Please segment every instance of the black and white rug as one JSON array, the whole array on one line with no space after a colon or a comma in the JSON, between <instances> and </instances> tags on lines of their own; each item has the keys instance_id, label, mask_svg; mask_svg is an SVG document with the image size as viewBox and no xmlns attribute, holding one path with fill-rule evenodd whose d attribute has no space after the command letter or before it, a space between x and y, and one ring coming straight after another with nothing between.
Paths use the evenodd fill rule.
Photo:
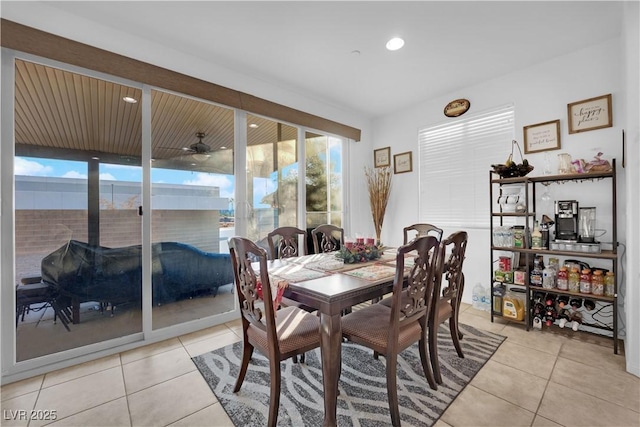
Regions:
<instances>
[{"instance_id":1,"label":"black and white rug","mask_svg":"<svg viewBox=\"0 0 640 427\"><path fill-rule=\"evenodd\" d=\"M447 325L441 326L438 334L439 354L443 383L436 392L430 388L422 370L417 344L402 352L398 361L398 392L401 418L403 426L432 426L445 410L499 347L506 338L462 324L460 328L464 335L462 342L465 359L458 358L452 343ZM242 343L237 343L196 357L192 359L233 422L237 426L263 426L267 424L270 388L268 360L255 350L242 387L238 393L233 393L242 353ZM352 343L342 343L342 369L339 386L340 390L337 413L339 426L378 426L391 425L386 388L385 360L382 356L377 360L373 358L371 350ZM278 422L278 426L322 426L324 408L320 349L306 353L306 364L295 364L290 360L281 363L282 385Z\"/></svg>"}]
</instances>

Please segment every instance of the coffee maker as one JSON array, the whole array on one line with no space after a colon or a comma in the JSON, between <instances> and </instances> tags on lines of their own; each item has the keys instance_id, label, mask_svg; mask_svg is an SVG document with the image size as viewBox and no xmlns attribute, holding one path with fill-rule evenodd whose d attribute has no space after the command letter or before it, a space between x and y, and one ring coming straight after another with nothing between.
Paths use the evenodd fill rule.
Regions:
<instances>
[{"instance_id":1,"label":"coffee maker","mask_svg":"<svg viewBox=\"0 0 640 427\"><path fill-rule=\"evenodd\" d=\"M555 241L578 242L578 212L579 214L578 203L576 200L567 200L563 201L555 201Z\"/></svg>"}]
</instances>

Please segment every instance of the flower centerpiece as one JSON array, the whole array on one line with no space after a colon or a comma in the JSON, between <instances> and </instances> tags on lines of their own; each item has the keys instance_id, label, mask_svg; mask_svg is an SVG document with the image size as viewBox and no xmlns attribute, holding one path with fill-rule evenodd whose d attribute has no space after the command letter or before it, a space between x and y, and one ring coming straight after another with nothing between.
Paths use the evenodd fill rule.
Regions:
<instances>
[{"instance_id":1,"label":"flower centerpiece","mask_svg":"<svg viewBox=\"0 0 640 427\"><path fill-rule=\"evenodd\" d=\"M391 185L391 171L389 167L371 168L365 167L365 174L367 182L371 210L376 236L376 244L380 247L380 238L382 225L388 201L389 201Z\"/></svg>"},{"instance_id":2,"label":"flower centerpiece","mask_svg":"<svg viewBox=\"0 0 640 427\"><path fill-rule=\"evenodd\" d=\"M351 264L376 260L380 258L381 254L381 250L377 246L360 243L351 243L341 247L341 248L336 255L337 258L342 260L346 264Z\"/></svg>"}]
</instances>

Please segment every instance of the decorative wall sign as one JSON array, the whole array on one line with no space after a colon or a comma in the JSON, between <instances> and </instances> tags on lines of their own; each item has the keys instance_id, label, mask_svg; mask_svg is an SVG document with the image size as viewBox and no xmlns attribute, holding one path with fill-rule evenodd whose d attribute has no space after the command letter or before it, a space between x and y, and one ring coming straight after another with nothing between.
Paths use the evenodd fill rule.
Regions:
<instances>
[{"instance_id":1,"label":"decorative wall sign","mask_svg":"<svg viewBox=\"0 0 640 427\"><path fill-rule=\"evenodd\" d=\"M560 133L560 120L546 122L523 127L524 139L524 148L526 154L532 153L559 149L561 148Z\"/></svg>"},{"instance_id":2,"label":"decorative wall sign","mask_svg":"<svg viewBox=\"0 0 640 427\"><path fill-rule=\"evenodd\" d=\"M612 127L612 95L608 94L602 96L588 99L568 104L567 108L568 110L569 134L571 134L608 127Z\"/></svg>"},{"instance_id":3,"label":"decorative wall sign","mask_svg":"<svg viewBox=\"0 0 640 427\"><path fill-rule=\"evenodd\" d=\"M394 155L394 173L396 174L410 172L412 171L412 151L401 153Z\"/></svg>"},{"instance_id":4,"label":"decorative wall sign","mask_svg":"<svg viewBox=\"0 0 640 427\"><path fill-rule=\"evenodd\" d=\"M379 167L385 167L390 166L390 147L383 148L374 150L374 167L378 168Z\"/></svg>"},{"instance_id":5,"label":"decorative wall sign","mask_svg":"<svg viewBox=\"0 0 640 427\"><path fill-rule=\"evenodd\" d=\"M470 102L466 99L458 99L453 101L452 101L447 104L444 109L444 115L448 117L457 117L465 113L470 107Z\"/></svg>"}]
</instances>

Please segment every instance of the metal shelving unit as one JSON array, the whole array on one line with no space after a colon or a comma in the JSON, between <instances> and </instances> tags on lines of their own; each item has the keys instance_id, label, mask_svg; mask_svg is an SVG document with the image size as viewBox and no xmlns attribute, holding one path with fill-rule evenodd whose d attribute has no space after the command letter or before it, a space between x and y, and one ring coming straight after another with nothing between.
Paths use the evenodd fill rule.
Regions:
<instances>
[{"instance_id":1,"label":"metal shelving unit","mask_svg":"<svg viewBox=\"0 0 640 427\"><path fill-rule=\"evenodd\" d=\"M618 355L618 287L619 275L617 269L618 263L616 174L616 163L614 158L612 162L612 170L608 172L554 175L548 175L536 177L501 178L494 172L490 170L490 204L491 208L490 219L491 236L490 261L493 266L496 251L516 253L520 254L520 258L525 260L520 263L525 269L525 285L508 284L512 286L526 289L525 308L525 321L519 321L508 318L494 312L493 297L491 299L491 320L494 321L494 317L501 317L509 321L524 324L528 331L532 325L531 306L532 293L537 291L579 298L585 298L609 304L613 307L613 324L612 329L614 353ZM536 214L535 204L537 184L550 185L554 183L573 182L586 183L605 179L611 180L611 196L612 238L613 246L612 250L604 250L599 253L595 253L561 250L539 249L533 249L526 247L505 247L495 245L493 232L496 227L504 225L505 219L514 218L523 224L525 236L529 236ZM546 289L529 285L530 271L534 256L556 256L576 258L585 258L606 260L611 263L611 269L615 276L614 293L613 297L571 292L555 289ZM524 212L504 212L494 209L497 196L501 196L504 188L515 185L523 186L524 201ZM491 278L492 288L495 282L492 267Z\"/></svg>"}]
</instances>

